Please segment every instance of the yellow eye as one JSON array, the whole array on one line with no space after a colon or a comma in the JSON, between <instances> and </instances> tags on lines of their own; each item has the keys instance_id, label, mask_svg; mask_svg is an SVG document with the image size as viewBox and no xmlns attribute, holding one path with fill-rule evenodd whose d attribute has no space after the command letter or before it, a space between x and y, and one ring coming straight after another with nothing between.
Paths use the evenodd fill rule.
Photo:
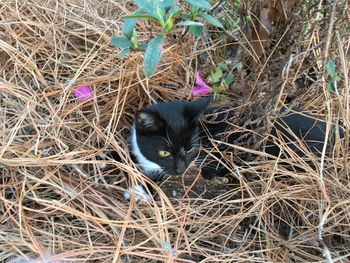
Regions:
<instances>
[{"instance_id":1,"label":"yellow eye","mask_svg":"<svg viewBox=\"0 0 350 263\"><path fill-rule=\"evenodd\" d=\"M161 150L157 153L159 153L159 156L164 158L167 157L168 157L172 154L170 152L162 150Z\"/></svg>"},{"instance_id":2,"label":"yellow eye","mask_svg":"<svg viewBox=\"0 0 350 263\"><path fill-rule=\"evenodd\" d=\"M193 148L190 149L185 152L188 154L192 152L193 150Z\"/></svg>"}]
</instances>

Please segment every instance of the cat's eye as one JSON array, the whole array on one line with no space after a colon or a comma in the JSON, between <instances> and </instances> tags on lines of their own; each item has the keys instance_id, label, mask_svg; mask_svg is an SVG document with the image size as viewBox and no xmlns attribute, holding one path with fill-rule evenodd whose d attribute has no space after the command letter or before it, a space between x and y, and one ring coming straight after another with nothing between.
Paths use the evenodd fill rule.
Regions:
<instances>
[{"instance_id":1,"label":"cat's eye","mask_svg":"<svg viewBox=\"0 0 350 263\"><path fill-rule=\"evenodd\" d=\"M164 158L167 157L168 157L172 154L168 151L161 150L157 153L159 153L159 156Z\"/></svg>"},{"instance_id":2,"label":"cat's eye","mask_svg":"<svg viewBox=\"0 0 350 263\"><path fill-rule=\"evenodd\" d=\"M192 153L193 149L193 147L188 150L185 152L188 154Z\"/></svg>"}]
</instances>

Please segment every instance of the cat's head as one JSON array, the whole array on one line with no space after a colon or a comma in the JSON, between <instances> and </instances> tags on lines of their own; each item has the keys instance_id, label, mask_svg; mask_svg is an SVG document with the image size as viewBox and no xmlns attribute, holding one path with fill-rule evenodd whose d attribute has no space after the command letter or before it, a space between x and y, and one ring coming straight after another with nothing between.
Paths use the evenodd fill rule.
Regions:
<instances>
[{"instance_id":1,"label":"cat's head","mask_svg":"<svg viewBox=\"0 0 350 263\"><path fill-rule=\"evenodd\" d=\"M130 143L132 152L136 158L139 166L150 178L152 174L164 172L171 175L175 175L182 174L187 168L194 158L197 156L200 144L199 124L198 119L200 115L206 108L210 100L207 98L189 102L185 101L177 101L154 104L137 112L135 118L135 122L132 130Z\"/></svg>"}]
</instances>

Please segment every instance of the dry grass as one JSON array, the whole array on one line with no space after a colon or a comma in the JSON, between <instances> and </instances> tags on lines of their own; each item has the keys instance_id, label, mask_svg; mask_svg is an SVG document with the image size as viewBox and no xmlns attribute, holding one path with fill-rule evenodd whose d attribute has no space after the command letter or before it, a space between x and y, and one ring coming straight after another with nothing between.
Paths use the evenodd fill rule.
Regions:
<instances>
[{"instance_id":1,"label":"dry grass","mask_svg":"<svg viewBox=\"0 0 350 263\"><path fill-rule=\"evenodd\" d=\"M135 111L153 101L191 98L190 90L194 68L199 67L204 73L215 65L220 55L216 56L218 44L206 34L197 43L188 35L181 41L168 38L160 68L151 80L146 81L142 72L142 53L132 53L123 59L117 59L118 50L110 46L109 38L121 32L121 15L127 13L129 9L124 1L49 1L39 0L19 1L3 0L0 4L0 236L0 261L6 262L16 257L25 260L39 258L54 262L86 261L90 262L268 262L348 262L350 258L350 182L348 145L350 139L338 140L333 156L316 158L310 155L311 164L296 156L290 160L299 170L289 169L278 160L267 161L263 158L244 166L232 165L232 177L236 181L228 186L229 190L212 199L194 198L170 199L164 192L159 192L159 200L141 204L124 200L123 193L127 186L145 180L130 159L126 145L129 128ZM336 7L316 5L301 20L299 15L288 18L282 30L276 33L276 41L266 48L259 62L254 57L254 46L241 34L245 28L235 28L230 34L240 39L244 51L240 57L244 65L233 86L226 94L229 99L245 103L273 102L273 107L278 107L289 95L297 103L328 121L337 120L349 130L350 103L349 88L350 7L346 1L336 1ZM339 96L329 93L326 86L327 74L323 66L328 56L336 63L338 75L343 79L338 83ZM71 94L77 84L86 84L93 88L95 96L91 101L80 102ZM115 150L121 158L108 161L107 168L101 169L95 156L108 150ZM149 39L149 26L145 23L139 23L140 39ZM243 86L245 96L236 98L235 90ZM300 32L306 24L310 31L302 37ZM258 9L254 3L246 8L253 13Z\"/></svg>"}]
</instances>

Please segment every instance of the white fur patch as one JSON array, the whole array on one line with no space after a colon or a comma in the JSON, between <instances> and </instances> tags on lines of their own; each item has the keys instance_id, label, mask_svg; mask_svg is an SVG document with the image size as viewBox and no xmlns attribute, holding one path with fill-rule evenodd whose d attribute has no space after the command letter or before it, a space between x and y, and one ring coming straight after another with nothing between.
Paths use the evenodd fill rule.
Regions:
<instances>
[{"instance_id":1,"label":"white fur patch","mask_svg":"<svg viewBox=\"0 0 350 263\"><path fill-rule=\"evenodd\" d=\"M108 157L106 153L103 152L98 155L100 159L101 158L103 160L108 160ZM105 169L107 166L107 164L105 163L98 163L97 166L101 169Z\"/></svg>"},{"instance_id":2,"label":"white fur patch","mask_svg":"<svg viewBox=\"0 0 350 263\"><path fill-rule=\"evenodd\" d=\"M103 152L102 152L98 155L101 159L105 160L109 159L108 158L107 154Z\"/></svg>"},{"instance_id":3,"label":"white fur patch","mask_svg":"<svg viewBox=\"0 0 350 263\"><path fill-rule=\"evenodd\" d=\"M131 141L130 139L131 149L133 154L137 160L137 164L141 169L143 171L147 174L162 173L163 169L157 164L147 159L141 152L139 147L138 146L137 142L136 129L134 125L131 130Z\"/></svg>"},{"instance_id":4,"label":"white fur patch","mask_svg":"<svg viewBox=\"0 0 350 263\"><path fill-rule=\"evenodd\" d=\"M151 196L145 191L142 185L138 184L133 188L131 187L127 189L124 193L124 197L126 200L130 200L132 196L134 196L136 201L139 202L147 202L151 200Z\"/></svg>"}]
</instances>

